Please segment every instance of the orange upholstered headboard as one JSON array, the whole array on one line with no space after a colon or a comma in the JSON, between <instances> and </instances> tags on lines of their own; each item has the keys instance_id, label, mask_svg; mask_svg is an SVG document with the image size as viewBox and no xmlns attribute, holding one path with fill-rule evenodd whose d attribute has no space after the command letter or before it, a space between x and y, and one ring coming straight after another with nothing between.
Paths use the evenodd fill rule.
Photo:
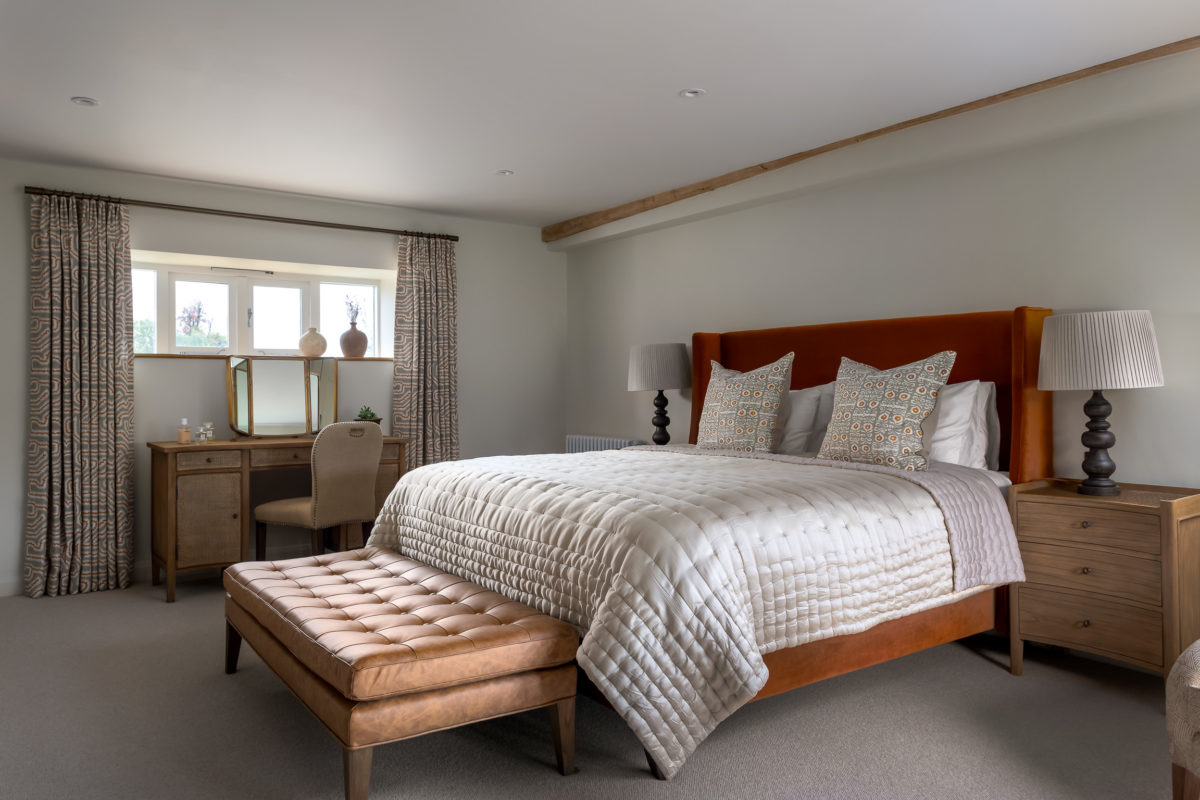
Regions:
<instances>
[{"instance_id":1,"label":"orange upholstered headboard","mask_svg":"<svg viewBox=\"0 0 1200 800\"><path fill-rule=\"evenodd\" d=\"M1052 312L1047 308L1020 307L1015 310L877 320L693 335L693 388L690 441L696 441L700 415L711 371L711 360L731 369L746 371L764 365L791 351L795 353L791 388L799 389L835 380L842 356L880 368L902 365L948 348L958 353L950 380L957 382L975 379L995 382L1002 431L1000 468L1009 470L1014 484L1052 475L1052 394L1037 390L1037 375L1043 319Z\"/></svg>"}]
</instances>

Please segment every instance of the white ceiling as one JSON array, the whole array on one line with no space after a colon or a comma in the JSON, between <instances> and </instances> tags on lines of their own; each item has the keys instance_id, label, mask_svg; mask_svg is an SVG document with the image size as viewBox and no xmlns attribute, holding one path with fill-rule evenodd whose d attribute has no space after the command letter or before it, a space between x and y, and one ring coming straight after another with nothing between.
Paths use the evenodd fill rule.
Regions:
<instances>
[{"instance_id":1,"label":"white ceiling","mask_svg":"<svg viewBox=\"0 0 1200 800\"><path fill-rule=\"evenodd\" d=\"M1191 0L472 0L0 0L0 156L122 170L428 209L542 226L1200 33L1200 2ZM95 97L101 105L88 109L68 102L74 94ZM691 86L708 89L700 100L684 100L676 93Z\"/></svg>"}]
</instances>

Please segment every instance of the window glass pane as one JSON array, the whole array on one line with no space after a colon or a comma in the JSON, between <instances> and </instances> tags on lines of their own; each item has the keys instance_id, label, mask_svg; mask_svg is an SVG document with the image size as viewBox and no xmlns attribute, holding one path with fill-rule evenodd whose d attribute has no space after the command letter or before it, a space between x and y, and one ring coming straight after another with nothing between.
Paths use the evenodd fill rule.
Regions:
<instances>
[{"instance_id":1,"label":"window glass pane","mask_svg":"<svg viewBox=\"0 0 1200 800\"><path fill-rule=\"evenodd\" d=\"M153 353L156 349L156 327L157 309L156 304L157 274L154 270L140 269L132 269L133 319L134 353Z\"/></svg>"},{"instance_id":2,"label":"window glass pane","mask_svg":"<svg viewBox=\"0 0 1200 800\"><path fill-rule=\"evenodd\" d=\"M356 316L358 330L366 334L368 338L366 356L373 356L379 351L376 341L378 332L376 322L376 287L352 284L322 283L320 287L320 330L327 340L328 347L324 356L329 357L343 356L338 338L349 329L349 322Z\"/></svg>"},{"instance_id":3,"label":"window glass pane","mask_svg":"<svg viewBox=\"0 0 1200 800\"><path fill-rule=\"evenodd\" d=\"M176 322L175 343L178 348L197 347L211 347L220 348L228 346L229 326L229 288L227 284L189 281L180 281L175 282L175 318Z\"/></svg>"},{"instance_id":4,"label":"window glass pane","mask_svg":"<svg viewBox=\"0 0 1200 800\"><path fill-rule=\"evenodd\" d=\"M302 292L301 288L264 285L254 285L252 303L253 311L253 348L260 350L297 350L302 332Z\"/></svg>"}]
</instances>

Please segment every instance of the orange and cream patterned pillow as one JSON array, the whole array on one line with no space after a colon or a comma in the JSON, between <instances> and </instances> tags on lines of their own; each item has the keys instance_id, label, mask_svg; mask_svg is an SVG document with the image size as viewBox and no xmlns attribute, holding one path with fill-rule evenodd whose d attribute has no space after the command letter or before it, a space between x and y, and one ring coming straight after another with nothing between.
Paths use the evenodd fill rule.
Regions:
<instances>
[{"instance_id":1,"label":"orange and cream patterned pillow","mask_svg":"<svg viewBox=\"0 0 1200 800\"><path fill-rule=\"evenodd\" d=\"M727 369L714 361L701 415L697 441L697 447L709 449L725 449L747 452L775 452L783 429L781 414L783 397L790 387L791 371L794 353L789 353L775 362L745 373Z\"/></svg>"},{"instance_id":2,"label":"orange and cream patterned pillow","mask_svg":"<svg viewBox=\"0 0 1200 800\"><path fill-rule=\"evenodd\" d=\"M947 382L956 357L956 352L947 350L913 363L885 370L880 370L843 357L836 381L834 414L819 453L820 458L891 466L910 471L922 471L928 468L923 445L922 423L934 409L939 391Z\"/></svg>"}]
</instances>

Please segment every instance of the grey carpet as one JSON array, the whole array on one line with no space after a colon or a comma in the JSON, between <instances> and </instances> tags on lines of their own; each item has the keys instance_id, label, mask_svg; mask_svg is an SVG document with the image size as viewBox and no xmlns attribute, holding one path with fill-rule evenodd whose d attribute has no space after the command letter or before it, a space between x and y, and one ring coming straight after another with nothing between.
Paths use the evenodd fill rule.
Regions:
<instances>
[{"instance_id":1,"label":"grey carpet","mask_svg":"<svg viewBox=\"0 0 1200 800\"><path fill-rule=\"evenodd\" d=\"M1051 649L1029 647L1024 677L1008 676L1006 642L978 636L746 706L721 725L670 783L650 778L639 745L615 713L584 697L578 707L578 774L564 778L555 771L546 715L538 711L376 748L371 798L590 798L914 798L1114 798L1167 798L1170 792L1161 677ZM341 748L246 646L237 675L223 675L223 595L215 578L182 581L175 605L164 604L161 589L146 586L74 597L0 600L0 798L27 798L239 798L341 798Z\"/></svg>"}]
</instances>

